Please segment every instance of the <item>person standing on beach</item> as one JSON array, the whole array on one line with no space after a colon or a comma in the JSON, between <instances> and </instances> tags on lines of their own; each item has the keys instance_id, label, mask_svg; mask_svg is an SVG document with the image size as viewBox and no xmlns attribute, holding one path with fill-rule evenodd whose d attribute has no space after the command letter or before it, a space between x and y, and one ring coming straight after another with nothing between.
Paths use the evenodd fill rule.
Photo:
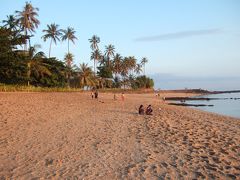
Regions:
<instances>
[{"instance_id":1,"label":"person standing on beach","mask_svg":"<svg viewBox=\"0 0 240 180\"><path fill-rule=\"evenodd\" d=\"M92 91L91 94L92 100L94 97L94 93Z\"/></svg>"},{"instance_id":2,"label":"person standing on beach","mask_svg":"<svg viewBox=\"0 0 240 180\"><path fill-rule=\"evenodd\" d=\"M121 98L122 104L121 102L122 106L122 110L124 110L124 104L125 98L124 93L121 94Z\"/></svg>"},{"instance_id":3,"label":"person standing on beach","mask_svg":"<svg viewBox=\"0 0 240 180\"><path fill-rule=\"evenodd\" d=\"M98 91L96 89L95 94L95 99L98 99Z\"/></svg>"},{"instance_id":4,"label":"person standing on beach","mask_svg":"<svg viewBox=\"0 0 240 180\"><path fill-rule=\"evenodd\" d=\"M121 98L121 99L124 103L125 98L124 93L122 93Z\"/></svg>"},{"instance_id":5,"label":"person standing on beach","mask_svg":"<svg viewBox=\"0 0 240 180\"><path fill-rule=\"evenodd\" d=\"M117 99L115 92L114 95L114 101L118 100Z\"/></svg>"}]
</instances>

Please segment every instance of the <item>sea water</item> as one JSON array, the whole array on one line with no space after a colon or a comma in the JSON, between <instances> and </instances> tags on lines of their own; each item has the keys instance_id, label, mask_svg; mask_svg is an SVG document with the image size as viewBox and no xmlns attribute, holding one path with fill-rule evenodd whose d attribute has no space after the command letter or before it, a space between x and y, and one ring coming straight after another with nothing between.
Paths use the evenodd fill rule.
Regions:
<instances>
[{"instance_id":1,"label":"sea water","mask_svg":"<svg viewBox=\"0 0 240 180\"><path fill-rule=\"evenodd\" d=\"M206 101L206 100L187 101L186 102L186 103L193 104L201 104L212 105L214 106L193 107L199 109L206 111L220 114L238 118L240 119L240 93L228 93L224 94L213 94L209 95L199 96L197 97L212 98L218 98L220 99Z\"/></svg>"}]
</instances>

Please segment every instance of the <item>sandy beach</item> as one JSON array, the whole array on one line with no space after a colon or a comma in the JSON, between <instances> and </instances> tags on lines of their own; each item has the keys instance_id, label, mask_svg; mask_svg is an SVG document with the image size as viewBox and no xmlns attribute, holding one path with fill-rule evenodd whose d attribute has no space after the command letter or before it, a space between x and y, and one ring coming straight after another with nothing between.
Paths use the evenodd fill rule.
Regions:
<instances>
[{"instance_id":1,"label":"sandy beach","mask_svg":"<svg viewBox=\"0 0 240 180\"><path fill-rule=\"evenodd\" d=\"M100 94L99 101L91 99L90 93L0 93L0 179L61 179L65 178L76 179L187 179L240 179L240 119L236 119L185 107L177 107L168 105L157 98L152 94L125 94L126 98L124 104L121 100L113 101L113 94ZM140 104L146 106L151 103L154 111L153 116L142 116L137 114L137 109ZM190 96L187 94L165 94L165 96Z\"/></svg>"}]
</instances>

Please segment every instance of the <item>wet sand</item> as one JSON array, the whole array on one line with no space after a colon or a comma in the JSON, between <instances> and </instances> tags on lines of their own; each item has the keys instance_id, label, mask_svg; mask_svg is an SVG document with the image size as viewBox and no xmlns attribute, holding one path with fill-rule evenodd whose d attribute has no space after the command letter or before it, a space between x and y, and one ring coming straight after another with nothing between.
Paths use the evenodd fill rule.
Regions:
<instances>
[{"instance_id":1,"label":"wet sand","mask_svg":"<svg viewBox=\"0 0 240 180\"><path fill-rule=\"evenodd\" d=\"M27 179L40 178L47 179L51 178L56 179L70 178L89 179L208 179L239 179L240 175L240 119L236 119L185 107L177 107L168 105L157 98L152 94L125 94L126 99L124 103L120 101L120 95L118 101L113 101L113 94L100 94L100 101L92 100L89 93L0 93L0 179ZM140 104L148 105L153 104L154 116L141 116L137 114L137 109ZM179 94L166 94L163 96L180 96ZM188 94L182 94L181 96L188 96Z\"/></svg>"}]
</instances>

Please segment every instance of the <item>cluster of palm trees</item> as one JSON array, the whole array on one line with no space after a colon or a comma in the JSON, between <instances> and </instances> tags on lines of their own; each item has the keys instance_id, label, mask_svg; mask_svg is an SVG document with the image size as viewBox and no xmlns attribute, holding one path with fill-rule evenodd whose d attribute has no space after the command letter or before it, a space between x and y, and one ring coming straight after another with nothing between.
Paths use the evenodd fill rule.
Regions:
<instances>
[{"instance_id":1,"label":"cluster of palm trees","mask_svg":"<svg viewBox=\"0 0 240 180\"><path fill-rule=\"evenodd\" d=\"M29 48L31 47L30 40L31 36L33 36L33 34L38 27L40 23L41 22L37 19L39 10L38 8L34 8L31 3L27 2L26 3L22 11L15 11L16 15L17 16L11 15L7 16L7 20L4 20L3 23L5 23L5 26L9 26L12 30L13 29L19 28L24 31L24 34L26 38L26 41L24 46L24 50L27 51L28 50L27 43L27 39L29 42ZM59 25L54 23L47 25L47 29L44 29L43 32L45 33L42 37L45 42L48 39L50 39L49 55L49 59L51 55L51 50L52 42L56 43L61 40L63 41L67 41L68 45L68 53L70 53L69 50L69 45L70 41L74 43L77 38L75 35L76 31L72 27L68 27L65 31L65 29L59 29Z\"/></svg>"},{"instance_id":2,"label":"cluster of palm trees","mask_svg":"<svg viewBox=\"0 0 240 180\"><path fill-rule=\"evenodd\" d=\"M101 66L106 66L115 76L115 78L120 78L121 76L124 81L127 77L135 75L139 75L142 71L142 67L145 76L145 65L148 61L149 60L145 57L141 59L140 63L137 63L137 59L133 56L123 57L118 53L115 53L115 49L114 45L110 44L106 46L105 45L105 50L104 55L99 49L100 38L96 35L93 35L91 39L89 39L91 49L93 50L91 54L91 58L94 62L94 73L96 76L96 64L99 63L101 68Z\"/></svg>"},{"instance_id":3,"label":"cluster of palm trees","mask_svg":"<svg viewBox=\"0 0 240 180\"><path fill-rule=\"evenodd\" d=\"M94 34L89 40L92 51L90 59L94 61L94 68L93 70L85 63L80 64L79 67L73 64L74 55L70 51L70 42L74 43L77 39L76 32L71 26L66 29L60 29L58 24L53 23L47 26L47 28L42 31L45 34L41 37L44 41L50 40L49 52L48 53L48 58L54 60L51 56L52 44L56 44L60 41L67 41L68 48L64 58L65 66L64 74L68 86L76 86L80 87L89 86L104 87L104 82L112 81L113 77L112 74L114 74L114 79L122 82L125 86L128 79L140 74L143 67L144 77L145 75L145 65L148 61L147 58L142 58L141 62L137 64L137 60L134 56L122 57L119 53L115 53L115 47L111 44L105 47L105 51L103 54L99 48L100 38ZM26 62L27 70L28 86L30 83L30 79L33 74L41 76L48 75L46 76L51 76L51 72L48 68L48 66L45 62L47 58L43 52L37 52L37 46L31 46L31 42L30 40L40 23L38 19L38 8L34 8L30 2L27 1L22 11L15 11L16 15L7 16L7 20L3 21L4 25L3 27L11 30L24 37L24 52L27 53L28 59Z\"/></svg>"}]
</instances>

